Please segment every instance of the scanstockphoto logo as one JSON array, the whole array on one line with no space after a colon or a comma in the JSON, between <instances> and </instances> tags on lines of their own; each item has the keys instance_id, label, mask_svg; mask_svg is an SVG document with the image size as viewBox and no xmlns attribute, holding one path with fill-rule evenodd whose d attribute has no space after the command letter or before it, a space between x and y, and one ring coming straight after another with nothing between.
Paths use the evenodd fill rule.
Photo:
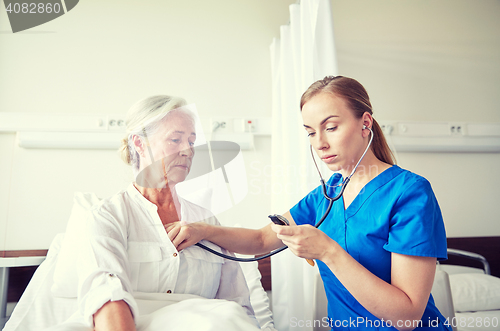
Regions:
<instances>
[{"instance_id":1,"label":"scanstockphoto logo","mask_svg":"<svg viewBox=\"0 0 500 331\"><path fill-rule=\"evenodd\" d=\"M23 31L38 26L55 19L65 14L74 8L78 4L79 0L61 0L57 1L27 0L16 1L4 0L5 7L13 33Z\"/></svg>"}]
</instances>

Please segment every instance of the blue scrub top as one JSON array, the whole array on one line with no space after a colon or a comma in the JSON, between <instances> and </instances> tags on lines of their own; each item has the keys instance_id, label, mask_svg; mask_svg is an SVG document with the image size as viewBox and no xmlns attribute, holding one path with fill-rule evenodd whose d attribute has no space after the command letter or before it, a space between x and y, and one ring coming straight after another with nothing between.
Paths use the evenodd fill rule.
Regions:
<instances>
[{"instance_id":1,"label":"blue scrub top","mask_svg":"<svg viewBox=\"0 0 500 331\"><path fill-rule=\"evenodd\" d=\"M435 257L439 260L447 259L447 247L445 229L440 209L430 184L425 178L394 165L367 183L345 211L343 197L332 204L332 210L319 228L337 243L368 270L386 282L391 283L391 253L419 256ZM328 267L323 262L318 260L318 266L323 280L328 301L328 316L331 328L335 330L395 330L390 325L374 316L359 303L338 280ZM315 225L327 209L328 201L323 197L321 185L305 197L289 211L297 225L306 224ZM431 295L421 320L424 327L416 330L452 330L445 326L446 321L435 306ZM337 185L342 183L342 176L337 173L331 176L326 185L329 196L334 197L341 190Z\"/></svg>"}]
</instances>

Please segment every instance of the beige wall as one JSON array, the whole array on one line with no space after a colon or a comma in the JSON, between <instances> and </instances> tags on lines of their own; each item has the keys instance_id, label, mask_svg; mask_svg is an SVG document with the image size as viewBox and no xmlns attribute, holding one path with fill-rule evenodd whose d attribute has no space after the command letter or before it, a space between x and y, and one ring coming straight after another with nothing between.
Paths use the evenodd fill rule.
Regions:
<instances>
[{"instance_id":1,"label":"beige wall","mask_svg":"<svg viewBox=\"0 0 500 331\"><path fill-rule=\"evenodd\" d=\"M164 93L182 96L196 104L201 116L269 117L271 108L270 41L279 34L279 25L288 23L288 0L140 1L136 5L112 0L87 0L79 3L72 11L60 18L25 32L11 34L4 9L0 11L0 112L83 113L124 113L133 102L150 95ZM382 120L399 120L500 122L500 92L500 3L495 0L392 0L332 0L340 74L357 78L366 86L372 98L376 117ZM16 146L14 134L0 132L0 249L46 248L54 234L64 231L74 191L93 191L104 198L123 188L132 179L128 169L112 151L81 151L25 150ZM449 236L500 235L496 200L500 179L496 172L500 154L399 154L398 156L400 165L426 177L431 181L442 208ZM255 150L243 152L249 181L248 197L236 207L218 216L223 223L255 227L265 224L267 214L284 212L270 210L270 178L268 174L271 153L269 137L258 137Z\"/></svg>"},{"instance_id":2,"label":"beige wall","mask_svg":"<svg viewBox=\"0 0 500 331\"><path fill-rule=\"evenodd\" d=\"M231 116L271 117L271 80L269 46L272 38L279 36L279 26L288 22L288 6L294 0L193 0L173 1L155 0L135 2L86 0L79 3L72 11L57 19L24 32L11 34L5 10L0 11L0 112L81 113L101 114L125 113L136 100L155 94L169 94L181 96L196 104L201 117ZM13 133L0 133L0 249L46 248L55 234L63 231L70 213L73 191L92 191L103 197L109 196L127 185L132 178L129 168L119 160L113 151L28 150L17 147ZM238 206L239 214L248 216L243 221L230 215L220 215L224 223L258 227L266 223L266 217L270 212L268 199L258 194L248 194L247 199ZM244 151L244 158L249 168L251 163L269 159L269 138L257 138L255 151Z\"/></svg>"}]
</instances>

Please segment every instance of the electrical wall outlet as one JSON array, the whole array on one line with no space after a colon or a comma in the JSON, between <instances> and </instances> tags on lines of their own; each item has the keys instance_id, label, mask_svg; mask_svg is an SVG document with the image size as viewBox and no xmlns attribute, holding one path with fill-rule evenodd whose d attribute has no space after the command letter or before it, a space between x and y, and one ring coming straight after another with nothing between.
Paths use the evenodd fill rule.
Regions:
<instances>
[{"instance_id":1,"label":"electrical wall outlet","mask_svg":"<svg viewBox=\"0 0 500 331\"><path fill-rule=\"evenodd\" d=\"M450 134L453 136L462 136L466 134L465 129L466 131L466 125L463 123L450 123L450 128L449 126L450 132Z\"/></svg>"},{"instance_id":2,"label":"electrical wall outlet","mask_svg":"<svg viewBox=\"0 0 500 331\"><path fill-rule=\"evenodd\" d=\"M119 115L108 115L107 118L105 125L106 124L108 131L125 131L126 127L125 120L123 116Z\"/></svg>"},{"instance_id":3,"label":"electrical wall outlet","mask_svg":"<svg viewBox=\"0 0 500 331\"><path fill-rule=\"evenodd\" d=\"M388 136L392 134L394 130L394 126L391 124L380 124L381 129L384 135Z\"/></svg>"}]
</instances>

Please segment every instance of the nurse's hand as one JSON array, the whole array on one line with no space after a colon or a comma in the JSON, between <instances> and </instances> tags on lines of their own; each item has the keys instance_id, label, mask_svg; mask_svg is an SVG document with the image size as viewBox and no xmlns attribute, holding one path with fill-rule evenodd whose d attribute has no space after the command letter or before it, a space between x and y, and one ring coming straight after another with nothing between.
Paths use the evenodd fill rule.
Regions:
<instances>
[{"instance_id":1,"label":"nurse's hand","mask_svg":"<svg viewBox=\"0 0 500 331\"><path fill-rule=\"evenodd\" d=\"M193 245L205 238L206 233L208 229L209 225L203 222L198 222L186 224L182 224L182 226L180 222L172 222L174 223L169 223L164 226L167 232L169 238L178 251Z\"/></svg>"},{"instance_id":2,"label":"nurse's hand","mask_svg":"<svg viewBox=\"0 0 500 331\"><path fill-rule=\"evenodd\" d=\"M295 255L301 258L322 260L323 261L325 257L333 255L338 245L335 241L326 235L325 233L310 225L288 226L284 226L274 224L270 225L273 231L277 234L277 238L281 240Z\"/></svg>"}]
</instances>

